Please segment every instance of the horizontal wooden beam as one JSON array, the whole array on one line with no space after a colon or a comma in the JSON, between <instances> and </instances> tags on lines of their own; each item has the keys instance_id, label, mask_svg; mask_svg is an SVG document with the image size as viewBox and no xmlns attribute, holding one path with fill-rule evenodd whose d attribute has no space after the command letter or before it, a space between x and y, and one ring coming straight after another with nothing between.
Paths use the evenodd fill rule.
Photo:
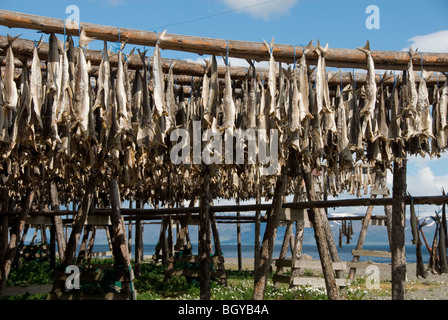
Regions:
<instances>
[{"instance_id":1,"label":"horizontal wooden beam","mask_svg":"<svg viewBox=\"0 0 448 320\"><path fill-rule=\"evenodd\" d=\"M347 199L320 201L294 202L284 203L282 208L308 209L313 208L351 207L360 206L388 206L393 204L394 198L356 198L354 199ZM137 217L149 216L154 217L171 214L199 213L200 207L182 207L180 208L139 209L130 209L122 208L120 213L124 216L131 215ZM271 209L272 204L268 203L264 204L229 205L211 206L209 210L216 213L233 212L241 211L239 212L255 211L259 210L264 211ZM437 205L448 204L448 196L418 196L412 197L413 205ZM53 211L30 211L29 215L46 215L50 216L57 215L73 215L75 212L68 210ZM109 215L112 209L95 209L94 212L99 215ZM411 197L407 195L404 200L408 206L411 202ZM15 212L6 212L2 211L0 215L15 215ZM222 216L216 215L216 218L223 217L223 219L229 219L233 216ZM241 220L245 219L242 215Z\"/></svg>"},{"instance_id":2,"label":"horizontal wooden beam","mask_svg":"<svg viewBox=\"0 0 448 320\"><path fill-rule=\"evenodd\" d=\"M224 56L228 53L229 57L256 60L256 61L269 60L269 53L263 42L254 42L230 40L171 34L166 34L164 38L159 41L160 47L164 49L220 56ZM5 10L0 10L0 24L12 28L22 28L38 30L48 33L66 34L79 37L79 28L66 25L64 20L60 19L40 16ZM114 42L121 40L131 44L149 46L155 46L159 35L155 32L101 25L81 22L80 26L85 32L88 37ZM367 69L366 55L357 49L349 49L329 48L326 57L326 64L330 67ZM401 51L380 51L372 50L372 57L377 69L400 70L406 70L410 58L407 52ZM412 58L416 65L423 65L427 71L448 71L448 54L442 53L423 53ZM274 44L273 53L276 61L292 63L294 58L299 59L303 52L303 47L283 44ZM310 64L317 64L317 53L312 52L306 57ZM365 43L360 43L361 47Z\"/></svg>"},{"instance_id":3,"label":"horizontal wooden beam","mask_svg":"<svg viewBox=\"0 0 448 320\"><path fill-rule=\"evenodd\" d=\"M196 83L201 82L205 72L205 64L177 60L173 68L173 73L177 76L175 83L189 86L192 81ZM17 58L16 63L16 67L22 67L26 60L31 61L35 45L34 41L19 38L13 42L12 47L13 51ZM367 79L367 74L358 72L353 74L346 72L336 73L332 72L329 76L328 80L329 86L346 85L355 81L358 86L365 84ZM91 63L93 67L90 75L97 76L97 67L101 63L102 55L101 51L86 49L86 57ZM133 70L140 70L144 67L140 57L136 54L129 54L127 58L128 69ZM231 78L235 80L244 80L248 74L248 68L238 67L231 67ZM442 74L433 74L426 79L427 85L441 84L445 81L446 77ZM49 47L48 43L43 43L38 50L39 58L45 61L48 57ZM382 80L385 85L391 85L396 81L402 81L397 77L388 77L384 80L380 75L376 75L376 82L379 84ZM176 60L170 59L162 59L162 68L167 74L171 64ZM268 70L264 68L257 68L257 76L261 79L267 79L268 75ZM8 44L6 36L0 36L0 49L6 51ZM118 63L118 55L112 53L109 59L112 67L117 67ZM225 66L218 66L218 75L223 80L226 70ZM416 83L420 82L421 77L415 76ZM151 66L153 62L153 57L148 57ZM314 72L311 76L311 82L314 83ZM75 48L76 52L80 48Z\"/></svg>"}]
</instances>

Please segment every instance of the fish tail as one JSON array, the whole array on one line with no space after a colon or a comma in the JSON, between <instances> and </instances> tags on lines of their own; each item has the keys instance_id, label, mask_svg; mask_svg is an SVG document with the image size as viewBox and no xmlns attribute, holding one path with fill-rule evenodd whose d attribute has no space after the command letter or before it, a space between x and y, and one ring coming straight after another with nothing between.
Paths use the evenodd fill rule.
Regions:
<instances>
[{"instance_id":1,"label":"fish tail","mask_svg":"<svg viewBox=\"0 0 448 320\"><path fill-rule=\"evenodd\" d=\"M313 40L311 40L305 48L304 53L305 55L315 50L315 48L313 44Z\"/></svg>"},{"instance_id":2,"label":"fish tail","mask_svg":"<svg viewBox=\"0 0 448 320\"><path fill-rule=\"evenodd\" d=\"M93 38L87 37L84 29L81 29L81 32L79 38L79 46L83 48L87 46L90 42L94 40Z\"/></svg>"},{"instance_id":3,"label":"fish tail","mask_svg":"<svg viewBox=\"0 0 448 320\"><path fill-rule=\"evenodd\" d=\"M137 48L140 57L143 63L144 61L145 63L146 53L148 50L144 50L142 53L139 48L138 50Z\"/></svg>"},{"instance_id":4,"label":"fish tail","mask_svg":"<svg viewBox=\"0 0 448 320\"><path fill-rule=\"evenodd\" d=\"M167 40L168 38L166 35L167 30L165 30L160 34L162 35L158 36L157 41L157 45L159 41L162 40Z\"/></svg>"},{"instance_id":5,"label":"fish tail","mask_svg":"<svg viewBox=\"0 0 448 320\"><path fill-rule=\"evenodd\" d=\"M8 34L7 35L7 41L9 45L10 45L18 38L23 34L18 35L13 37Z\"/></svg>"},{"instance_id":6,"label":"fish tail","mask_svg":"<svg viewBox=\"0 0 448 320\"><path fill-rule=\"evenodd\" d=\"M368 39L364 47L358 47L357 49L367 54L371 53L370 52L370 46L369 41Z\"/></svg>"}]
</instances>

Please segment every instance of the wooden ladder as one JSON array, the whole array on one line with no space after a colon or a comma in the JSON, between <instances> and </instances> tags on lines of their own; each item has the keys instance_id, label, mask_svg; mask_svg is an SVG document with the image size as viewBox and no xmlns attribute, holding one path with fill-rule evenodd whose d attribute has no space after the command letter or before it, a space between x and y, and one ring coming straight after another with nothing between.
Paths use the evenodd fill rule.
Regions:
<instances>
[{"instance_id":1,"label":"wooden ladder","mask_svg":"<svg viewBox=\"0 0 448 320\"><path fill-rule=\"evenodd\" d=\"M275 262L276 266L281 269L286 268L290 268L290 274L288 275L276 273L273 277L273 282L286 283L292 287L304 285L319 286L325 286L325 279L317 276L314 273L323 271L322 270L321 262L312 260L296 260L293 266L292 264L292 259L277 259ZM334 272L335 271L346 271L347 267L345 262L332 262ZM345 288L347 286L345 278L336 278L336 285L341 288ZM308 271L312 271L313 275L308 275Z\"/></svg>"}]
</instances>

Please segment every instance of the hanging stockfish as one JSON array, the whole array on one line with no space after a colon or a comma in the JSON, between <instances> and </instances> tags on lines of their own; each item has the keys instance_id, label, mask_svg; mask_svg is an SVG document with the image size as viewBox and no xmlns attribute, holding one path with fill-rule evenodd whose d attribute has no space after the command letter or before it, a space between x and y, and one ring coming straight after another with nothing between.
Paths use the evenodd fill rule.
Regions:
<instances>
[{"instance_id":1,"label":"hanging stockfish","mask_svg":"<svg viewBox=\"0 0 448 320\"><path fill-rule=\"evenodd\" d=\"M6 155L8 158L17 145L17 150L23 144L26 146L31 141L30 145L36 149L35 145L34 136L34 131L32 127L27 120L28 116L28 112L30 112L31 98L29 86L29 72L28 67L22 68L22 72L20 90L21 93L18 99L17 108L17 115L16 115L13 127L10 146Z\"/></svg>"},{"instance_id":2,"label":"hanging stockfish","mask_svg":"<svg viewBox=\"0 0 448 320\"><path fill-rule=\"evenodd\" d=\"M123 137L126 131L129 130L130 125L130 121L128 113L128 103L126 85L126 80L127 76L124 67L123 55L122 51L124 48L125 44L122 44L118 52L118 68L116 76L115 86L115 90L117 105L117 123L118 127L116 135L120 135Z\"/></svg>"},{"instance_id":3,"label":"hanging stockfish","mask_svg":"<svg viewBox=\"0 0 448 320\"><path fill-rule=\"evenodd\" d=\"M32 119L31 118L32 123L37 124L42 128L42 124L41 113L42 103L44 96L42 85L42 78L41 63L40 59L38 55L38 50L42 44L42 36L38 43L33 50L33 55L31 67L30 78L30 92L32 100L31 111L29 115Z\"/></svg>"},{"instance_id":4,"label":"hanging stockfish","mask_svg":"<svg viewBox=\"0 0 448 320\"><path fill-rule=\"evenodd\" d=\"M6 52L6 62L4 79L3 83L4 87L3 108L6 109L11 109L15 112L17 112L18 94L17 88L16 84L14 80L15 71L14 56L12 49L12 44L20 36L11 37L8 33L7 36L8 46Z\"/></svg>"},{"instance_id":5,"label":"hanging stockfish","mask_svg":"<svg viewBox=\"0 0 448 320\"><path fill-rule=\"evenodd\" d=\"M444 113L442 107L442 102L440 96L440 91L435 84L433 95L433 106L432 110L433 128L434 139L431 139L431 157L435 156L440 157L440 152L446 147L447 141L446 130L444 130L443 123Z\"/></svg>"},{"instance_id":6,"label":"hanging stockfish","mask_svg":"<svg viewBox=\"0 0 448 320\"><path fill-rule=\"evenodd\" d=\"M370 52L370 46L368 40L365 46L357 49L365 53L367 57L367 80L365 88L365 105L360 112L361 116L363 116L362 129L363 139L373 141L373 128L374 112L376 103L377 95L377 89L375 77L375 71L374 62Z\"/></svg>"},{"instance_id":7,"label":"hanging stockfish","mask_svg":"<svg viewBox=\"0 0 448 320\"><path fill-rule=\"evenodd\" d=\"M364 148L362 138L362 134L361 130L357 91L356 82L352 73L350 73L350 78L351 82L350 86L343 90L347 94L347 98L346 98L349 111L348 114L348 134L349 140L350 150L355 152L356 157L356 161L360 160L364 155Z\"/></svg>"},{"instance_id":8,"label":"hanging stockfish","mask_svg":"<svg viewBox=\"0 0 448 320\"><path fill-rule=\"evenodd\" d=\"M395 79L393 86L392 91L389 97L390 113L391 117L389 118L391 119L388 132L388 137L394 158L402 158L403 148L404 144L401 132L401 107L399 95L399 88L397 84L398 80L399 79Z\"/></svg>"},{"instance_id":9,"label":"hanging stockfish","mask_svg":"<svg viewBox=\"0 0 448 320\"><path fill-rule=\"evenodd\" d=\"M205 64L205 68L203 76L201 91L201 108L205 111L207 107L209 98L210 98L210 79L208 73L210 72L211 66L211 61L209 60L204 60Z\"/></svg>"},{"instance_id":10,"label":"hanging stockfish","mask_svg":"<svg viewBox=\"0 0 448 320\"><path fill-rule=\"evenodd\" d=\"M347 169L345 168L352 169L353 167L353 159L350 150L348 135L347 122L346 116L347 112L346 108L347 106L343 99L342 88L338 85L336 94L338 103L336 112L337 114L337 151L339 158L339 169L342 170Z\"/></svg>"},{"instance_id":11,"label":"hanging stockfish","mask_svg":"<svg viewBox=\"0 0 448 320\"><path fill-rule=\"evenodd\" d=\"M334 133L337 131L335 119L334 107L331 102L328 84L326 69L325 56L327 52L328 48L328 44L324 47L321 46L318 41L317 47L315 50L318 55L318 61L315 80L316 82L316 98L318 110L322 115L323 126L322 128L324 133L328 135L329 132ZM328 78L330 77L328 74Z\"/></svg>"},{"instance_id":12,"label":"hanging stockfish","mask_svg":"<svg viewBox=\"0 0 448 320\"><path fill-rule=\"evenodd\" d=\"M3 86L2 91L3 93L1 110L0 115L0 141L4 142L9 143L11 142L10 131L13 126L13 120L17 112L18 94L17 90L17 86L14 80L15 71L14 56L12 49L12 43L20 36L12 37L8 33L7 37L8 43L8 47L6 51L6 61L4 77L2 82Z\"/></svg>"},{"instance_id":13,"label":"hanging stockfish","mask_svg":"<svg viewBox=\"0 0 448 320\"><path fill-rule=\"evenodd\" d=\"M175 127L176 122L175 117L177 106L176 104L174 78L173 69L177 63L177 61L173 61L170 65L168 75L166 93L166 114L163 118L165 121L165 125L164 136L168 136L169 134Z\"/></svg>"},{"instance_id":14,"label":"hanging stockfish","mask_svg":"<svg viewBox=\"0 0 448 320\"><path fill-rule=\"evenodd\" d=\"M59 124L64 120L70 118L70 113L72 108L71 104L73 97L73 93L70 86L69 63L66 50L62 42L57 38L58 45L60 54L60 75L61 77L60 82L60 86L59 95L57 98L57 104L55 112L55 118L52 120Z\"/></svg>"},{"instance_id":15,"label":"hanging stockfish","mask_svg":"<svg viewBox=\"0 0 448 320\"><path fill-rule=\"evenodd\" d=\"M204 108L204 119L210 127L214 121L216 126L217 116L217 110L219 102L219 86L218 71L216 57L212 55L210 65L210 70L211 74L209 84L210 88L209 89L209 96L207 100L207 104Z\"/></svg>"},{"instance_id":16,"label":"hanging stockfish","mask_svg":"<svg viewBox=\"0 0 448 320\"><path fill-rule=\"evenodd\" d=\"M155 111L153 115L156 119L160 118L166 111L165 98L164 91L164 79L162 67L162 63L160 53L160 45L159 47L160 41L165 37L166 30L164 30L160 36L158 36L154 50L153 59L153 72L154 98Z\"/></svg>"},{"instance_id":17,"label":"hanging stockfish","mask_svg":"<svg viewBox=\"0 0 448 320\"><path fill-rule=\"evenodd\" d=\"M273 38L270 45L265 41L264 42L265 45L270 55L269 65L268 80L268 85L270 100L269 111L269 115L272 116L276 114L276 102L277 94L276 96L277 88L277 71L276 64L273 53L274 45L274 38Z\"/></svg>"},{"instance_id":18,"label":"hanging stockfish","mask_svg":"<svg viewBox=\"0 0 448 320\"><path fill-rule=\"evenodd\" d=\"M136 70L135 73L132 85L131 112L132 112L131 123L134 131L138 130L138 123L141 116L141 112L143 97L143 82L142 75L140 70Z\"/></svg>"},{"instance_id":19,"label":"hanging stockfish","mask_svg":"<svg viewBox=\"0 0 448 320\"><path fill-rule=\"evenodd\" d=\"M90 60L86 61L84 49L92 39L85 37L84 31L81 31L79 42L80 47L78 51L78 58L75 88L75 94L74 109L77 120L76 126L77 130L76 135L81 138L86 138L89 133L88 131L90 114L92 110L90 102L89 88L90 86L89 75L88 73L91 67Z\"/></svg>"},{"instance_id":20,"label":"hanging stockfish","mask_svg":"<svg viewBox=\"0 0 448 320\"><path fill-rule=\"evenodd\" d=\"M411 48L409 54L410 58L408 63L406 85L406 98L407 96L406 104L403 110L403 116L405 120L406 129L405 134L407 139L409 140L414 137L419 136L421 132L420 125L420 114L417 109L418 96L417 89L415 81L415 77L412 60L415 53Z\"/></svg>"},{"instance_id":21,"label":"hanging stockfish","mask_svg":"<svg viewBox=\"0 0 448 320\"><path fill-rule=\"evenodd\" d=\"M143 73L142 82L142 99L141 110L138 112L139 116L137 134L137 146L146 149L147 153L151 148L152 143L154 139L155 131L151 125L152 123L151 118L152 112L150 102L150 94L148 86L148 76L146 62L146 51L142 52L138 51L143 65L142 69Z\"/></svg>"},{"instance_id":22,"label":"hanging stockfish","mask_svg":"<svg viewBox=\"0 0 448 320\"><path fill-rule=\"evenodd\" d=\"M256 71L255 66L253 62L249 60L252 72L250 79L249 90L247 102L247 129L253 128L251 129L256 128L257 107L258 105L259 95L257 90L258 88L257 84Z\"/></svg>"},{"instance_id":23,"label":"hanging stockfish","mask_svg":"<svg viewBox=\"0 0 448 320\"><path fill-rule=\"evenodd\" d=\"M417 109L420 114L419 118L421 122L420 128L421 127L420 143L422 147L421 155L424 157L427 153L430 153L430 140L434 139L433 131L432 127L433 127L431 115L430 111L430 107L428 91L426 80L431 73L423 70L421 75L420 82L418 88L418 94Z\"/></svg>"}]
</instances>

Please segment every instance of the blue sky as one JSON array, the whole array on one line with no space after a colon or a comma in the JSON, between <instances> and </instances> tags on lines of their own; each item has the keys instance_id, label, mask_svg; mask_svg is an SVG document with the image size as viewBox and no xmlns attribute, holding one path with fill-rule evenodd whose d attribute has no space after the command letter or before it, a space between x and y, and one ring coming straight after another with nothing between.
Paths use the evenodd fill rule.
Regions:
<instances>
[{"instance_id":1,"label":"blue sky","mask_svg":"<svg viewBox=\"0 0 448 320\"><path fill-rule=\"evenodd\" d=\"M168 33L181 34L215 38L261 42L265 40L269 42L275 37L275 43L298 45L305 45L311 40L328 43L329 47L344 48L355 48L363 45L369 39L372 50L404 50L410 46L426 52L448 52L448 0L413 1L393 1L353 0L340 1L294 0L196 0L192 1L178 0L144 0L132 1L128 0L40 1L8 1L0 0L0 8L15 11L63 19L67 19L66 7L73 4L80 8L80 21L105 25L161 32L166 28ZM408 164L408 191L414 195L438 195L443 185L448 191L448 156L444 155L441 159L435 159L412 157ZM369 5L376 5L379 10L379 29L368 29L365 24L370 14L365 11ZM185 59L202 62L205 57L194 54L163 50L161 57L179 59ZM9 33L13 35L23 33L22 38L36 40L40 39L40 34L30 30L12 30L0 26L0 34ZM90 49L102 48L102 42L92 42ZM429 214L434 212L433 207L419 210ZM233 59L232 64L236 65L243 62ZM48 34L43 38L48 41ZM152 47L148 53L152 55Z\"/></svg>"}]
</instances>

